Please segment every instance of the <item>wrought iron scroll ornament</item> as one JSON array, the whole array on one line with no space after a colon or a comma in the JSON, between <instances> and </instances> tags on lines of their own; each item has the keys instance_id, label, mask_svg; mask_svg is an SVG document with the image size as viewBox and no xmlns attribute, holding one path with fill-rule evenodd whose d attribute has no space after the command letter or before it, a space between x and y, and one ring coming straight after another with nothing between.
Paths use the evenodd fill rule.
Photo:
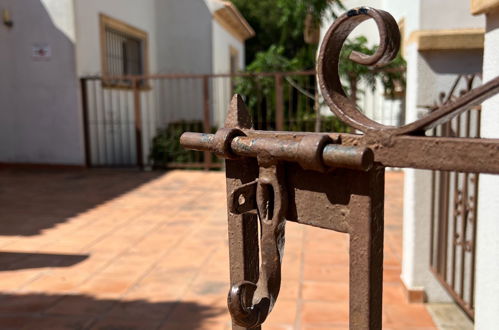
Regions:
<instances>
[{"instance_id":1,"label":"wrought iron scroll ornament","mask_svg":"<svg viewBox=\"0 0 499 330\"><path fill-rule=\"evenodd\" d=\"M400 46L400 32L397 24L393 17L387 12L367 7L362 7L357 9L353 9L338 18L326 33L320 52L318 66L319 83L325 100L332 111L343 121L352 127L364 133L391 135L417 135L448 121L462 112L480 104L486 99L497 93L499 82L495 79L465 94L451 102L447 102L427 116L415 122L400 127L386 126L372 120L365 116L346 95L340 82L338 70L341 48L347 37L360 23L371 18L376 22L379 32L380 44L375 54L370 56L353 51L349 59L360 64L376 67L381 67L390 63L398 53Z\"/></svg>"},{"instance_id":2,"label":"wrought iron scroll ornament","mask_svg":"<svg viewBox=\"0 0 499 330\"><path fill-rule=\"evenodd\" d=\"M381 329L383 235L384 168L388 166L453 171L499 173L499 140L485 139L480 140L426 137L423 132L451 119L467 109L479 104L499 91L499 77L442 105L420 120L401 127L386 126L367 118L345 94L340 81L338 69L342 45L355 27L367 19L374 19L379 30L381 44L374 55L353 52L349 59L364 65L378 67L388 64L396 55L400 46L400 33L394 18L387 12L363 6L349 11L337 19L325 35L318 59L318 78L323 97L333 113L346 123L365 134L311 133L259 131L253 129L250 117L240 96L236 95L231 102L225 125L214 134L183 133L180 144L189 149L213 152L226 160L231 287L228 297L228 306L236 329L259 328L271 311L278 297L281 281L281 266L284 244L284 227L287 220L350 234L350 329Z\"/></svg>"}]
</instances>

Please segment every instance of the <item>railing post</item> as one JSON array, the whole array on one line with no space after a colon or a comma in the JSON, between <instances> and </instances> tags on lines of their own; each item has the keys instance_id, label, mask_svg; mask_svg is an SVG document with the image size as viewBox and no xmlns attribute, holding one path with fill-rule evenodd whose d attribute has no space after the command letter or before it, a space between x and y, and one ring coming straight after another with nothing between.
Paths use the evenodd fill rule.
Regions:
<instances>
[{"instance_id":1,"label":"railing post","mask_svg":"<svg viewBox=\"0 0 499 330\"><path fill-rule=\"evenodd\" d=\"M211 121L210 106L209 83L209 76L203 76L203 127L204 133L209 134L211 133ZM210 152L204 151L204 167L206 171L210 170L212 163L212 157Z\"/></svg>"},{"instance_id":2,"label":"railing post","mask_svg":"<svg viewBox=\"0 0 499 330\"><path fill-rule=\"evenodd\" d=\"M142 120L141 101L141 97L139 85L139 81L136 77L133 80L134 105L135 133L136 142L137 160L137 165L142 168L143 166L143 152L142 129Z\"/></svg>"},{"instance_id":3,"label":"railing post","mask_svg":"<svg viewBox=\"0 0 499 330\"><path fill-rule=\"evenodd\" d=\"M284 130L284 110L283 87L283 75L281 74L276 74L275 77L275 102L276 112L275 116L276 125L275 129L280 131Z\"/></svg>"},{"instance_id":4,"label":"railing post","mask_svg":"<svg viewBox=\"0 0 499 330\"><path fill-rule=\"evenodd\" d=\"M81 97L83 124L84 142L85 160L85 164L86 168L91 167L92 163L91 156L90 141L89 122L88 103L87 80L88 79L82 78L80 79L81 93Z\"/></svg>"},{"instance_id":5,"label":"railing post","mask_svg":"<svg viewBox=\"0 0 499 330\"><path fill-rule=\"evenodd\" d=\"M314 102L314 112L316 117L315 120L315 132L320 132L321 130L321 111L319 101L319 95L318 91L319 87L316 83L315 85L316 89L315 87Z\"/></svg>"}]
</instances>

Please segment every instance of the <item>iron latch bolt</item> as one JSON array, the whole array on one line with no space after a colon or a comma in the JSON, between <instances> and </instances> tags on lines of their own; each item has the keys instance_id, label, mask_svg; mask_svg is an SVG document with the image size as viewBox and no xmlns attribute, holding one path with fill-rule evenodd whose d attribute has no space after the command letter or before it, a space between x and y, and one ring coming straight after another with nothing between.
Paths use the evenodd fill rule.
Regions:
<instances>
[{"instance_id":1,"label":"iron latch bolt","mask_svg":"<svg viewBox=\"0 0 499 330\"><path fill-rule=\"evenodd\" d=\"M267 157L279 161L294 162L300 164L304 169L320 171L326 171L332 168L345 168L364 171L370 170L374 163L374 154L371 149L363 147L341 145L341 141L333 140L328 134L300 134L286 135L275 132L261 131L248 131L248 136L240 129L219 129L216 134L190 133L184 133L180 140L182 146L192 150L213 152L223 158L233 159L241 157L263 158Z\"/></svg>"}]
</instances>

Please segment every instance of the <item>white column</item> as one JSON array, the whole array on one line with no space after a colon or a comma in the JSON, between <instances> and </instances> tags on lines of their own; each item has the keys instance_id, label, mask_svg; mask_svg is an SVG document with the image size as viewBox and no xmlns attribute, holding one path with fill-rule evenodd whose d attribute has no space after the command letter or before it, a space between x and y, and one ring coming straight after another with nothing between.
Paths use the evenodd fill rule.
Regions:
<instances>
[{"instance_id":1,"label":"white column","mask_svg":"<svg viewBox=\"0 0 499 330\"><path fill-rule=\"evenodd\" d=\"M431 171L404 169L404 202L403 225L403 250L401 279L407 289L417 291L424 290L429 302L450 302L450 297L438 282L430 270L431 193ZM407 72L406 123L415 122L418 118L418 107L421 89L425 87L425 82L429 77L423 73L423 61L415 43L406 47Z\"/></svg>"},{"instance_id":2,"label":"white column","mask_svg":"<svg viewBox=\"0 0 499 330\"><path fill-rule=\"evenodd\" d=\"M481 175L479 185L477 240L476 279L476 304L475 327L479 330L497 329L499 322L499 191L499 175ZM487 14L485 40L483 77L486 82L499 76L499 12ZM482 138L499 138L499 95L483 103L482 118Z\"/></svg>"}]
</instances>

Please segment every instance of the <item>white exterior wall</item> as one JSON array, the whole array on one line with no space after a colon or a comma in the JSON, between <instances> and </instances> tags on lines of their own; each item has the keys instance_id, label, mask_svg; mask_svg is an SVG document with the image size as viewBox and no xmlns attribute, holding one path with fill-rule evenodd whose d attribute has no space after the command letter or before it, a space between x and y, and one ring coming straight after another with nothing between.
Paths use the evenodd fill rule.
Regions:
<instances>
[{"instance_id":1,"label":"white exterior wall","mask_svg":"<svg viewBox=\"0 0 499 330\"><path fill-rule=\"evenodd\" d=\"M213 45L212 36L212 15L207 5L204 0L157 0L157 28L158 34L156 40L158 47L158 70L152 72L163 74L173 73L188 74L206 74L212 72L212 49Z\"/></svg>"},{"instance_id":2,"label":"white exterior wall","mask_svg":"<svg viewBox=\"0 0 499 330\"><path fill-rule=\"evenodd\" d=\"M405 169L404 196L404 214L402 280L408 289L425 291L430 302L442 302L451 301L450 297L438 282L430 271L430 230L431 190L431 172L411 169ZM406 45L407 77L406 116L406 123L413 122L428 112L419 106L432 104L441 91L448 91L459 73L470 73L481 72L481 51L438 51L418 52L416 44ZM484 27L484 20L473 16L469 12L469 0L451 0L437 1L421 0L414 2L415 8L408 8L410 11L406 17L406 37L416 30L445 30ZM386 0L393 5L395 0Z\"/></svg>"},{"instance_id":3,"label":"white exterior wall","mask_svg":"<svg viewBox=\"0 0 499 330\"><path fill-rule=\"evenodd\" d=\"M480 330L497 329L499 322L499 204L499 195L497 191L499 187L499 175L480 175L479 192L478 215L476 262L476 300L475 329ZM485 82L499 76L499 12L487 14L483 73ZM482 138L499 138L499 95L483 103L482 114Z\"/></svg>"},{"instance_id":4,"label":"white exterior wall","mask_svg":"<svg viewBox=\"0 0 499 330\"><path fill-rule=\"evenodd\" d=\"M157 34L158 54L158 74L211 74L213 69L213 51L212 14L204 0L157 0L157 12L159 17L157 21L157 30L161 32ZM203 79L170 79L161 82L161 90L157 95L157 101L159 105L159 127L165 127L170 123L184 120L191 121L203 121Z\"/></svg>"},{"instance_id":5,"label":"white exterior wall","mask_svg":"<svg viewBox=\"0 0 499 330\"><path fill-rule=\"evenodd\" d=\"M215 19L212 26L213 34L213 73L217 74L224 73L230 73L231 69L230 67L231 49L232 48L236 50L238 54L238 69L243 70L245 61L244 54L245 50L244 43L236 38L221 26ZM213 100L212 104L213 114L213 122L217 127L222 127L228 110L228 106L232 97L231 82L231 78L215 78L213 82Z\"/></svg>"},{"instance_id":6,"label":"white exterior wall","mask_svg":"<svg viewBox=\"0 0 499 330\"><path fill-rule=\"evenodd\" d=\"M75 0L77 51L77 71L79 76L98 75L102 73L100 38L100 31L99 14L102 13L111 17L122 21L148 33L149 43L149 70L152 74L157 72L157 65L156 4L156 0L142 0L138 1L134 0Z\"/></svg>"},{"instance_id":7,"label":"white exterior wall","mask_svg":"<svg viewBox=\"0 0 499 330\"><path fill-rule=\"evenodd\" d=\"M101 75L100 17L101 13L144 31L148 33L148 72L152 74L163 73L184 73L205 74L229 72L229 45L239 51L241 69L244 62L244 43L236 39L213 20L211 9L204 0L22 0L0 0L1 8L11 9L15 28L0 27L0 97L2 104L0 114L0 162L17 163L35 163L84 165L83 127L79 94L79 77ZM113 148L116 158L134 161L135 132L133 126L133 96L131 92L106 89L102 92L97 84L97 96L92 95L93 86L89 84L89 117L93 159L106 159L104 150ZM173 80L165 82L150 80L150 90L141 92L144 161L146 163L151 140L158 128L172 121L185 120L201 120L203 116L203 89L201 80ZM231 98L230 92L220 95L214 92L211 95L214 125L221 123L226 111L226 104ZM52 54L49 60L36 61L31 58L32 47L36 44L49 44ZM115 117L132 121L107 126L94 123L106 120L110 123ZM126 132L115 129L117 125L125 125ZM211 87L215 92L217 86L213 83ZM209 4L221 5L209 0ZM101 165L111 161L107 159Z\"/></svg>"},{"instance_id":8,"label":"white exterior wall","mask_svg":"<svg viewBox=\"0 0 499 330\"><path fill-rule=\"evenodd\" d=\"M72 0L57 1L23 0L0 0L0 8L6 8L11 11L14 27L9 29L3 25L0 26L0 138L0 162L73 165L84 165L84 151L82 127L78 95L79 87L76 70L75 55L75 46L73 42L74 29L71 23L73 16ZM43 60L32 58L32 51L34 45L49 45L51 56Z\"/></svg>"},{"instance_id":9,"label":"white exterior wall","mask_svg":"<svg viewBox=\"0 0 499 330\"><path fill-rule=\"evenodd\" d=\"M244 43L239 40L221 26L218 22L214 20L212 25L213 33L213 73L229 73L231 68L230 67L230 47L231 47L237 50L239 57L239 64L238 66L241 71L244 67L245 59L244 54L245 50Z\"/></svg>"},{"instance_id":10,"label":"white exterior wall","mask_svg":"<svg viewBox=\"0 0 499 330\"><path fill-rule=\"evenodd\" d=\"M382 4L382 8L388 11L398 20L404 19L405 23L405 40L410 34L410 33L420 28L420 9L419 0L411 1L389 0L383 0Z\"/></svg>"},{"instance_id":11,"label":"white exterior wall","mask_svg":"<svg viewBox=\"0 0 499 330\"><path fill-rule=\"evenodd\" d=\"M149 73L157 73L157 30L156 19L157 15L156 0L143 0L139 1L131 0L75 0L75 15L77 46L77 70L80 77L92 75L102 75L100 32L100 14L104 14L146 32L148 36L148 56L147 60ZM99 163L94 165L105 165L118 159L123 162L133 164L136 158L135 147L134 110L133 93L129 91L122 91L105 89L101 95L99 86L95 102L90 94L89 111L89 120L92 124L105 119L110 122L117 120L123 121L127 118L131 118L132 123L127 125L121 125L122 129L116 129L116 125L90 125L90 139L92 155L92 159L99 159ZM155 82L151 82L152 90L145 92L141 92L143 163L146 164L148 159L151 141L155 134L158 126L156 99L153 95ZM112 156L104 151L113 149ZM119 103L120 107L115 105Z\"/></svg>"},{"instance_id":12,"label":"white exterior wall","mask_svg":"<svg viewBox=\"0 0 499 330\"><path fill-rule=\"evenodd\" d=\"M75 19L74 10L74 0L40 0L45 7L53 23L60 31L66 35L66 37L74 43L76 40Z\"/></svg>"},{"instance_id":13,"label":"white exterior wall","mask_svg":"<svg viewBox=\"0 0 499 330\"><path fill-rule=\"evenodd\" d=\"M405 169L404 195L403 249L401 279L409 290L425 290L430 301L450 301L450 298L429 270L430 243L430 193L431 189L430 172L411 169ZM427 86L428 81L432 81L433 72L427 67L419 52L416 44L408 44L404 42L405 49L403 50L407 64L406 82L405 123L413 122L418 119L421 114L418 110L421 100L426 100L430 103L433 102L433 96L422 97L422 93L426 90L430 90ZM423 14L419 1L403 2L392 0L384 0L384 9L391 13L396 14L399 20L404 19L405 33L402 38L407 41L411 33L421 29L420 21ZM427 70L421 70L423 65Z\"/></svg>"},{"instance_id":14,"label":"white exterior wall","mask_svg":"<svg viewBox=\"0 0 499 330\"><path fill-rule=\"evenodd\" d=\"M404 169L404 206L402 266L401 280L409 290L425 290L429 301L450 301L450 297L441 286L430 271L430 236L431 186L431 172L412 169ZM406 47L407 75L406 108L406 122L412 122L418 119L418 108L420 91L425 88L425 82L421 74L421 59L415 43Z\"/></svg>"},{"instance_id":15,"label":"white exterior wall","mask_svg":"<svg viewBox=\"0 0 499 330\"><path fill-rule=\"evenodd\" d=\"M473 16L470 12L470 0L441 0L437 1L431 0L419 0L421 8L420 24L421 24L419 29L430 30L443 30L456 29L479 28L483 28L485 25L485 20L483 16ZM397 0L389 0L393 2Z\"/></svg>"}]
</instances>

